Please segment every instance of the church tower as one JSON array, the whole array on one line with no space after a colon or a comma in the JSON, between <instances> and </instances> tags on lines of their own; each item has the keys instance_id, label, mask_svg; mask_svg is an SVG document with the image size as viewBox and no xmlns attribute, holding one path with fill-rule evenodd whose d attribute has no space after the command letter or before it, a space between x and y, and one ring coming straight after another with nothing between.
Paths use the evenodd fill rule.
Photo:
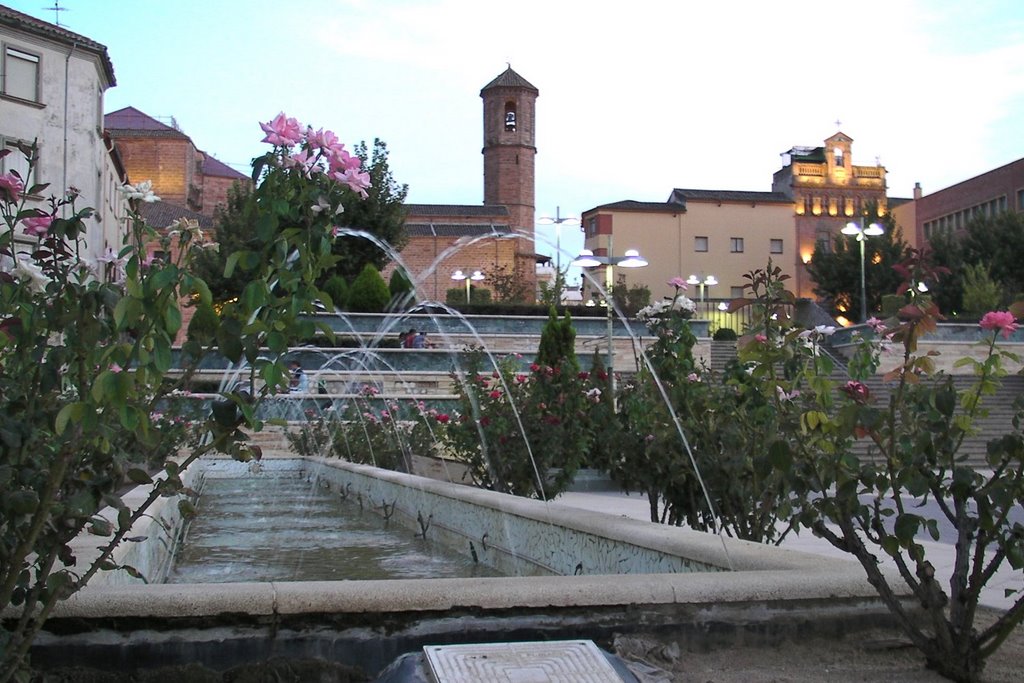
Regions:
<instances>
[{"instance_id":1,"label":"church tower","mask_svg":"<svg viewBox=\"0 0 1024 683\"><path fill-rule=\"evenodd\" d=\"M535 279L535 250L533 242L535 207L535 138L536 126L535 103L540 91L509 67L483 88L479 94L483 100L484 164L484 205L505 205L509 212L510 227L531 235L530 241L519 240L516 249L516 267L533 283Z\"/></svg>"}]
</instances>

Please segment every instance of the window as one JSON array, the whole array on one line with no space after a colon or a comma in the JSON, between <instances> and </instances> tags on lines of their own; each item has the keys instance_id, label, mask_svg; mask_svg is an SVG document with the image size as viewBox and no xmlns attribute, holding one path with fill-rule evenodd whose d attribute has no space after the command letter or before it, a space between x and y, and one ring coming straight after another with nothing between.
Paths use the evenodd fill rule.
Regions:
<instances>
[{"instance_id":1,"label":"window","mask_svg":"<svg viewBox=\"0 0 1024 683\"><path fill-rule=\"evenodd\" d=\"M504 127L506 131L513 132L517 130L517 118L516 105L514 101L508 101L505 105L505 114Z\"/></svg>"},{"instance_id":2,"label":"window","mask_svg":"<svg viewBox=\"0 0 1024 683\"><path fill-rule=\"evenodd\" d=\"M744 238L736 237L731 237L730 240L730 249L731 253L744 253Z\"/></svg>"},{"instance_id":3,"label":"window","mask_svg":"<svg viewBox=\"0 0 1024 683\"><path fill-rule=\"evenodd\" d=\"M735 299L744 297L744 286L732 286L730 289L730 298Z\"/></svg>"},{"instance_id":4,"label":"window","mask_svg":"<svg viewBox=\"0 0 1024 683\"><path fill-rule=\"evenodd\" d=\"M35 102L39 101L39 73L40 57L12 47L7 47L4 52L3 71L3 93L10 96Z\"/></svg>"},{"instance_id":5,"label":"window","mask_svg":"<svg viewBox=\"0 0 1024 683\"><path fill-rule=\"evenodd\" d=\"M23 153L17 148L18 140L11 138L0 137L1 149L10 150L10 153L0 160L0 172L5 173L12 171L16 171L27 187L39 181L33 180L30 184L28 175L29 171L29 164Z\"/></svg>"},{"instance_id":6,"label":"window","mask_svg":"<svg viewBox=\"0 0 1024 683\"><path fill-rule=\"evenodd\" d=\"M1017 210L1024 212L1024 189L1017 191Z\"/></svg>"},{"instance_id":7,"label":"window","mask_svg":"<svg viewBox=\"0 0 1024 683\"><path fill-rule=\"evenodd\" d=\"M835 166L844 166L844 150L840 147L834 147L834 162Z\"/></svg>"},{"instance_id":8,"label":"window","mask_svg":"<svg viewBox=\"0 0 1024 683\"><path fill-rule=\"evenodd\" d=\"M822 228L817 231L816 238L815 250L821 253L828 254L833 253L832 237L828 229Z\"/></svg>"},{"instance_id":9,"label":"window","mask_svg":"<svg viewBox=\"0 0 1024 683\"><path fill-rule=\"evenodd\" d=\"M596 217L592 217L587 221L586 237L593 237L597 235L597 224Z\"/></svg>"},{"instance_id":10,"label":"window","mask_svg":"<svg viewBox=\"0 0 1024 683\"><path fill-rule=\"evenodd\" d=\"M694 252L708 252L709 247L708 238L707 236L694 236Z\"/></svg>"},{"instance_id":11,"label":"window","mask_svg":"<svg viewBox=\"0 0 1024 683\"><path fill-rule=\"evenodd\" d=\"M783 254L783 239L770 239L770 254Z\"/></svg>"}]
</instances>

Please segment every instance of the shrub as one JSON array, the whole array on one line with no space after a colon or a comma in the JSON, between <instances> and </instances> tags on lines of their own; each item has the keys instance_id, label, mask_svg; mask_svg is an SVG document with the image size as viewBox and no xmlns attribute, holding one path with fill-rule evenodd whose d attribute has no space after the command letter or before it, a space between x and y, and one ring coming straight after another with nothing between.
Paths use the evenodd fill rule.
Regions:
<instances>
[{"instance_id":1,"label":"shrub","mask_svg":"<svg viewBox=\"0 0 1024 683\"><path fill-rule=\"evenodd\" d=\"M347 307L352 312L378 313L384 311L390 301L391 297L387 284L376 268L371 264L366 264L349 289Z\"/></svg>"},{"instance_id":2,"label":"shrub","mask_svg":"<svg viewBox=\"0 0 1024 683\"><path fill-rule=\"evenodd\" d=\"M736 341L738 337L737 333L732 328L722 327L715 331L712 337L713 341Z\"/></svg>"},{"instance_id":3,"label":"shrub","mask_svg":"<svg viewBox=\"0 0 1024 683\"><path fill-rule=\"evenodd\" d=\"M344 278L339 275L335 274L328 279L322 286L322 291L330 297L335 309L340 310L345 310L347 303L346 301L348 296L349 288Z\"/></svg>"},{"instance_id":4,"label":"shrub","mask_svg":"<svg viewBox=\"0 0 1024 683\"><path fill-rule=\"evenodd\" d=\"M188 340L193 340L203 344L208 343L214 339L219 325L219 317L213 307L210 303L201 302L196 307L188 327L187 336Z\"/></svg>"}]
</instances>

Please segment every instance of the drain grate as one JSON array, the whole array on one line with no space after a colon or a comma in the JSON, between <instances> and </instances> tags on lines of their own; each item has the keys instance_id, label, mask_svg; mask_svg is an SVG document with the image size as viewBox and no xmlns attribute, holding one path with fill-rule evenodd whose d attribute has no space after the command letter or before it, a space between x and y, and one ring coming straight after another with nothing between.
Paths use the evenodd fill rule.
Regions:
<instances>
[{"instance_id":1,"label":"drain grate","mask_svg":"<svg viewBox=\"0 0 1024 683\"><path fill-rule=\"evenodd\" d=\"M594 643L590 640L473 644L423 647L432 674L437 683L622 683L622 679Z\"/></svg>"}]
</instances>

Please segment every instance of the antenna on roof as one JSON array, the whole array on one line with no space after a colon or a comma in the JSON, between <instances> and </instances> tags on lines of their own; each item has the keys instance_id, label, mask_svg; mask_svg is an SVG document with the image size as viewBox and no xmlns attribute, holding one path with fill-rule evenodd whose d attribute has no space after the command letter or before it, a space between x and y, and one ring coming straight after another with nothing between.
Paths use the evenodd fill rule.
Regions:
<instances>
[{"instance_id":1,"label":"antenna on roof","mask_svg":"<svg viewBox=\"0 0 1024 683\"><path fill-rule=\"evenodd\" d=\"M62 7L59 4L59 0L54 0L52 7L42 9L54 12L54 24L59 27L62 26L59 19L60 15L60 12L68 11L68 8Z\"/></svg>"}]
</instances>

